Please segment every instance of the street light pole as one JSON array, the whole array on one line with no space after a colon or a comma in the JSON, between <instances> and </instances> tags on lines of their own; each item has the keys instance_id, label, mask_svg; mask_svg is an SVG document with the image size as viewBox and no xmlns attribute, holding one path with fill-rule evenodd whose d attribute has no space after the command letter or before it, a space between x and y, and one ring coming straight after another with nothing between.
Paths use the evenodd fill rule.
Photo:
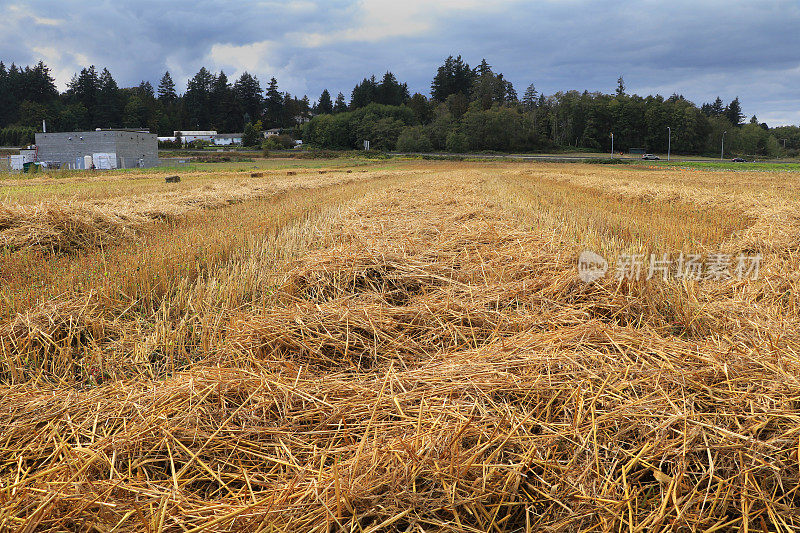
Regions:
<instances>
[{"instance_id":1,"label":"street light pole","mask_svg":"<svg viewBox=\"0 0 800 533\"><path fill-rule=\"evenodd\" d=\"M720 160L724 159L724 138L727 131L724 131L722 135L722 142L721 155Z\"/></svg>"},{"instance_id":2,"label":"street light pole","mask_svg":"<svg viewBox=\"0 0 800 533\"><path fill-rule=\"evenodd\" d=\"M613 158L614 154L614 135L612 131L611 136L611 158Z\"/></svg>"},{"instance_id":3,"label":"street light pole","mask_svg":"<svg viewBox=\"0 0 800 533\"><path fill-rule=\"evenodd\" d=\"M670 161L671 147L671 128L669 127L667 127L668 131L668 161Z\"/></svg>"}]
</instances>

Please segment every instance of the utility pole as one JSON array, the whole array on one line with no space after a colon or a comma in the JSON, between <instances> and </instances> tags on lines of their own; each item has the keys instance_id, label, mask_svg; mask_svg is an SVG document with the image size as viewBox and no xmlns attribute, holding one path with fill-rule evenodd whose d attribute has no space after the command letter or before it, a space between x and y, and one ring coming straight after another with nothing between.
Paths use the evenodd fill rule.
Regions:
<instances>
[{"instance_id":1,"label":"utility pole","mask_svg":"<svg viewBox=\"0 0 800 533\"><path fill-rule=\"evenodd\" d=\"M786 141L789 139L782 139L783 143L784 151L786 148Z\"/></svg>"},{"instance_id":2,"label":"utility pole","mask_svg":"<svg viewBox=\"0 0 800 533\"><path fill-rule=\"evenodd\" d=\"M724 131L722 135L722 142L721 155L720 160L724 159L724 138L727 131Z\"/></svg>"},{"instance_id":3,"label":"utility pole","mask_svg":"<svg viewBox=\"0 0 800 533\"><path fill-rule=\"evenodd\" d=\"M611 158L613 158L614 154L614 135L612 131L611 136Z\"/></svg>"},{"instance_id":4,"label":"utility pole","mask_svg":"<svg viewBox=\"0 0 800 533\"><path fill-rule=\"evenodd\" d=\"M669 127L667 127L668 131L668 161L670 161L671 147L671 128Z\"/></svg>"}]
</instances>

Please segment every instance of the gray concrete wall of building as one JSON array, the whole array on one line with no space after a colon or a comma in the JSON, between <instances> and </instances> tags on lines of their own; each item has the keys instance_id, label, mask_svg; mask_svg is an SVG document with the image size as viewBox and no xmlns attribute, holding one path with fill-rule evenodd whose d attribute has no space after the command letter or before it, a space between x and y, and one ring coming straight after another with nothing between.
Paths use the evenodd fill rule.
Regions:
<instances>
[{"instance_id":1,"label":"gray concrete wall of building","mask_svg":"<svg viewBox=\"0 0 800 533\"><path fill-rule=\"evenodd\" d=\"M158 153L157 136L153 134L122 130L106 130L104 131L40 133L35 135L39 161L75 165L77 158L96 153L117 153L117 168L134 168L141 165L146 168L158 166Z\"/></svg>"}]
</instances>

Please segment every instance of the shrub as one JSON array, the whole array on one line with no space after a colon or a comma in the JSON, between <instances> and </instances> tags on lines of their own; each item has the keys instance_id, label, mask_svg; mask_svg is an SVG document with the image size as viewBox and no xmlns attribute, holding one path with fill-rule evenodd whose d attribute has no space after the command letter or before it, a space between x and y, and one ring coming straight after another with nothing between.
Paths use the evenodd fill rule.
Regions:
<instances>
[{"instance_id":1,"label":"shrub","mask_svg":"<svg viewBox=\"0 0 800 533\"><path fill-rule=\"evenodd\" d=\"M448 152L459 153L465 153L468 149L468 139L465 134L457 131L452 131L447 135L446 142L446 148Z\"/></svg>"},{"instance_id":2,"label":"shrub","mask_svg":"<svg viewBox=\"0 0 800 533\"><path fill-rule=\"evenodd\" d=\"M201 140L196 140L189 142L187 146L190 148L195 149L203 149L207 147L209 147L213 145L214 144L209 141Z\"/></svg>"},{"instance_id":3,"label":"shrub","mask_svg":"<svg viewBox=\"0 0 800 533\"><path fill-rule=\"evenodd\" d=\"M276 136L273 135L264 140L261 145L262 149L266 151L271 150L277 150L282 148L280 143Z\"/></svg>"},{"instance_id":4,"label":"shrub","mask_svg":"<svg viewBox=\"0 0 800 533\"><path fill-rule=\"evenodd\" d=\"M243 134L242 143L243 147L253 147L259 145L260 132L258 130L253 124L248 122L245 126Z\"/></svg>"},{"instance_id":5,"label":"shrub","mask_svg":"<svg viewBox=\"0 0 800 533\"><path fill-rule=\"evenodd\" d=\"M430 139L424 129L418 126L404 128L397 140L397 150L401 152L428 152L432 151L432 147Z\"/></svg>"}]
</instances>

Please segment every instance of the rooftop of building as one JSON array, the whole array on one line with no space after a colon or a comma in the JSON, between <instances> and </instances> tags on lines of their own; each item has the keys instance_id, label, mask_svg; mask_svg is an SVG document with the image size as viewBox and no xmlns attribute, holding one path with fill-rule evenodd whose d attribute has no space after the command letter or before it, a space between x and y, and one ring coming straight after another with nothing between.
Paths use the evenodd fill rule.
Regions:
<instances>
[{"instance_id":1,"label":"rooftop of building","mask_svg":"<svg viewBox=\"0 0 800 533\"><path fill-rule=\"evenodd\" d=\"M104 129L99 128L92 130L69 131L49 132L38 132L37 135L46 134L44 135L57 134L81 134L113 132L129 133L133 133L150 134L149 130L133 129L118 128L114 128Z\"/></svg>"}]
</instances>

